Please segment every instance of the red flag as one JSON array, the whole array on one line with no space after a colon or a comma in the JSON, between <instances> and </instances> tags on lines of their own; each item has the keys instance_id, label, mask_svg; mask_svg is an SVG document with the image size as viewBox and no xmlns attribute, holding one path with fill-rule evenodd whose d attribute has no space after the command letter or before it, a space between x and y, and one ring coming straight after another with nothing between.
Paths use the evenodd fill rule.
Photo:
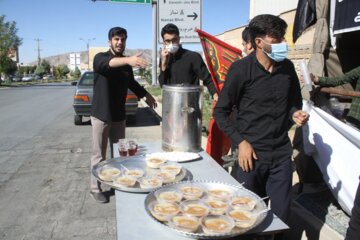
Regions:
<instances>
[{"instance_id":1,"label":"red flag","mask_svg":"<svg viewBox=\"0 0 360 240\"><path fill-rule=\"evenodd\" d=\"M197 29L196 30L199 35L202 46L209 71L211 75L213 81L218 93L220 92L223 86L226 76L231 64L235 61L242 58L242 51L201 30ZM227 154L231 146L230 140L225 134L221 132L212 116L209 125L209 132L207 144L206 148L206 152L220 164L224 161L220 158L224 155ZM215 104L215 102L213 102L212 109L212 114Z\"/></svg>"}]
</instances>

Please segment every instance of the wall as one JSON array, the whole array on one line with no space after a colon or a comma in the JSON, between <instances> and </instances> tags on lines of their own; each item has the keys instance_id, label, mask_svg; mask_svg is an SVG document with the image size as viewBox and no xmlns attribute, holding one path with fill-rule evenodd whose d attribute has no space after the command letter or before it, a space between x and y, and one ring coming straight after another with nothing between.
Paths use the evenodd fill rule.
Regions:
<instances>
[{"instance_id":1,"label":"wall","mask_svg":"<svg viewBox=\"0 0 360 240\"><path fill-rule=\"evenodd\" d=\"M287 11L296 9L298 2L298 0L250 0L250 11L249 16L251 20L254 16L261 14L269 14L278 15L282 13Z\"/></svg>"},{"instance_id":2,"label":"wall","mask_svg":"<svg viewBox=\"0 0 360 240\"><path fill-rule=\"evenodd\" d=\"M109 47L90 47L89 50L89 66L90 70L93 70L93 61L96 54L100 52L107 52L109 49Z\"/></svg>"},{"instance_id":3,"label":"wall","mask_svg":"<svg viewBox=\"0 0 360 240\"><path fill-rule=\"evenodd\" d=\"M296 10L291 10L278 15L287 22L288 26L287 32L285 38L289 46L289 58L292 60L298 60L303 59L307 60L310 58L311 50L312 43L315 29L311 27L305 32L301 35L295 44L293 43L292 39L292 35ZM242 32L246 26L241 26L241 27L229 30L223 33L215 36L225 42L233 46L243 50L243 48L241 44L242 40L241 38Z\"/></svg>"}]
</instances>

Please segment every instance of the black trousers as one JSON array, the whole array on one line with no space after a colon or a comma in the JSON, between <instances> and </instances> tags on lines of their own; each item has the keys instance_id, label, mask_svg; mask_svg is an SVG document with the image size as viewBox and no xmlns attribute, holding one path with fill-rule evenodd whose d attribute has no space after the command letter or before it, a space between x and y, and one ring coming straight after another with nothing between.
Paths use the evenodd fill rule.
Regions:
<instances>
[{"instance_id":1,"label":"black trousers","mask_svg":"<svg viewBox=\"0 0 360 240\"><path fill-rule=\"evenodd\" d=\"M240 183L244 183L243 186L257 194L261 197L269 196L271 203L271 209L280 219L286 222L290 211L291 198L290 193L292 185L292 171L291 156L289 155L279 156L273 163L264 163L260 160L254 160L254 167L252 171L248 172L244 172L238 164L236 165L231 174Z\"/></svg>"},{"instance_id":2,"label":"black trousers","mask_svg":"<svg viewBox=\"0 0 360 240\"><path fill-rule=\"evenodd\" d=\"M354 204L352 211L352 213L347 231L345 240L359 240L360 238L360 183L359 183L356 194Z\"/></svg>"}]
</instances>

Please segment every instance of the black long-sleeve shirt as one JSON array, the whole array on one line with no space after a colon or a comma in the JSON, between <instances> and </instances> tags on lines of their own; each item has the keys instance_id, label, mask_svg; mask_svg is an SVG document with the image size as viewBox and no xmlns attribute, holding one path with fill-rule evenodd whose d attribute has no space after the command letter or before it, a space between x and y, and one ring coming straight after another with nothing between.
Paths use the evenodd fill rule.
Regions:
<instances>
[{"instance_id":1,"label":"black long-sleeve shirt","mask_svg":"<svg viewBox=\"0 0 360 240\"><path fill-rule=\"evenodd\" d=\"M99 53L95 56L93 65L94 71L94 91L91 115L105 122L112 121L122 121L126 119L125 105L128 88L134 92L137 96L141 98L145 96L147 92L139 83L134 80L134 77L132 67L128 65L113 68L109 66L110 59L116 57L110 50L107 52Z\"/></svg>"},{"instance_id":2,"label":"black long-sleeve shirt","mask_svg":"<svg viewBox=\"0 0 360 240\"><path fill-rule=\"evenodd\" d=\"M166 70L164 71L160 71L159 80L160 86L167 84L184 84L199 85L200 78L208 89L212 96L215 92L216 94L216 89L214 85L208 70L200 54L186 49L181 48L174 55L170 54ZM161 61L160 64L161 67Z\"/></svg>"},{"instance_id":3,"label":"black long-sleeve shirt","mask_svg":"<svg viewBox=\"0 0 360 240\"><path fill-rule=\"evenodd\" d=\"M302 100L298 78L295 71L294 65L287 59L276 64L271 73L264 69L264 67L257 61L256 54L252 54L247 57L232 64L228 72L224 86L220 93L219 98L214 110L214 117L221 130L230 137L233 142L237 145L245 139L251 144L259 158L270 163L276 158L276 153L288 153L292 150L288 136L288 131L292 124L291 116L297 110L302 109ZM229 117L235 104L237 110L235 123Z\"/></svg>"}]
</instances>

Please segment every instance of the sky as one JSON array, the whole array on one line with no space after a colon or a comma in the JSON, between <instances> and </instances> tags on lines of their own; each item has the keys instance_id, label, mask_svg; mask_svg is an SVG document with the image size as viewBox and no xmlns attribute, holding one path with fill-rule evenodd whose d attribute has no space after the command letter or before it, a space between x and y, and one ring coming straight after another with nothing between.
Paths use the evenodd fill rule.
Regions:
<instances>
[{"instance_id":1,"label":"sky","mask_svg":"<svg viewBox=\"0 0 360 240\"><path fill-rule=\"evenodd\" d=\"M75 0L0 0L0 15L5 15L5 21L9 22L14 21L18 29L17 35L22 39L22 44L19 48L19 62L25 64L37 60L38 52L38 41L35 39L40 39L40 58L61 54L73 52L86 51L87 43L92 47L104 47L108 46L107 34L110 27L118 26L126 28L128 32L127 49L151 49L153 44L152 21L152 4L121 3L116 3L105 1ZM247 24L249 20L249 0L202 0L202 30L212 35L220 34L230 29L236 28ZM184 47L193 50L201 50L201 45L200 44L185 44Z\"/></svg>"}]
</instances>

